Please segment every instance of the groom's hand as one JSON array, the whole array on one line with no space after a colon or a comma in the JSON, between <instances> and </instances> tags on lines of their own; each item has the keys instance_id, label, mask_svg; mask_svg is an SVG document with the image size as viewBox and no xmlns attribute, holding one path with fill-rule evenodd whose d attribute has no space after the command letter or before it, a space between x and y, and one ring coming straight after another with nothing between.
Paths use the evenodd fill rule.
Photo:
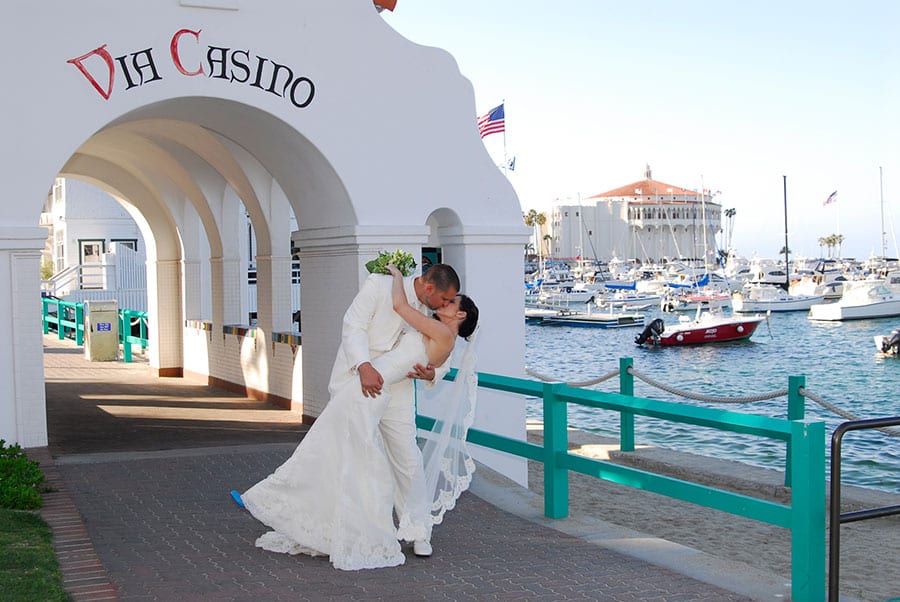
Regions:
<instances>
[{"instance_id":1,"label":"groom's hand","mask_svg":"<svg viewBox=\"0 0 900 602\"><path fill-rule=\"evenodd\" d=\"M432 381L435 376L435 367L430 363L427 365L417 364L414 366L412 371L408 372L408 378L416 378L428 381Z\"/></svg>"},{"instance_id":2,"label":"groom's hand","mask_svg":"<svg viewBox=\"0 0 900 602\"><path fill-rule=\"evenodd\" d=\"M362 393L366 397L375 397L381 394L383 383L383 378L379 372L368 362L363 362L357 369L360 380Z\"/></svg>"}]
</instances>

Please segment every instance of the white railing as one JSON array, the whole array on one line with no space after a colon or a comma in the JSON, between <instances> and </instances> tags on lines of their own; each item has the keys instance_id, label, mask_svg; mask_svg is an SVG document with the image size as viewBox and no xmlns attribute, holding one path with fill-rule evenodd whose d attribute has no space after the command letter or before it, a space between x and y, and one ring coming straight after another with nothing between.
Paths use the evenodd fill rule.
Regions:
<instances>
[{"instance_id":1,"label":"white railing","mask_svg":"<svg viewBox=\"0 0 900 602\"><path fill-rule=\"evenodd\" d=\"M119 307L147 312L146 265L142 256L128 247L116 245L115 252L104 255L104 263L75 265L68 268L41 283L41 290L50 295L74 302L117 299Z\"/></svg>"},{"instance_id":2,"label":"white railing","mask_svg":"<svg viewBox=\"0 0 900 602\"><path fill-rule=\"evenodd\" d=\"M120 308L126 308L147 312L146 267L145 262L141 256L127 247L118 247L114 253L110 253L105 256L105 263L76 265L68 268L41 283L41 290L56 297L75 302L116 299ZM249 313L256 313L258 309L256 282L256 262L250 262L248 268L247 308ZM291 269L291 311L295 312L301 309L300 267L298 262L293 262Z\"/></svg>"}]
</instances>

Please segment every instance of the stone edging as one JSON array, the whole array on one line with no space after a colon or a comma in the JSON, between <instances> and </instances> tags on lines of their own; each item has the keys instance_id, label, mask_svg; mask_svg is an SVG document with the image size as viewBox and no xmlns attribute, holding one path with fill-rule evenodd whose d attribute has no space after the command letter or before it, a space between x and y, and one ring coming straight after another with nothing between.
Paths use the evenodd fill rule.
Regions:
<instances>
[{"instance_id":1,"label":"stone edging","mask_svg":"<svg viewBox=\"0 0 900 602\"><path fill-rule=\"evenodd\" d=\"M119 599L118 593L95 550L82 518L66 488L47 447L26 449L26 454L30 459L38 462L45 477L46 484L52 490L43 494L43 505L39 514L51 528L54 548L62 573L64 590L70 594L75 602L114 601Z\"/></svg>"}]
</instances>

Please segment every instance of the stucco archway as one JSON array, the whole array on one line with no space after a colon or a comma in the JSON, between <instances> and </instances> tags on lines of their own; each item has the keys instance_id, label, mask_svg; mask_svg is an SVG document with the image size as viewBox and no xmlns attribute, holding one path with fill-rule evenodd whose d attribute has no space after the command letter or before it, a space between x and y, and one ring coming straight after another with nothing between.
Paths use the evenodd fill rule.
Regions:
<instances>
[{"instance_id":1,"label":"stucco archway","mask_svg":"<svg viewBox=\"0 0 900 602\"><path fill-rule=\"evenodd\" d=\"M5 21L0 46L6 61L29 48L28 60L3 65L8 81L17 82L0 100L0 120L9 137L0 160L11 203L0 205L0 283L0 314L32 316L10 325L10 335L1 345L0 437L30 446L46 444L42 396L32 385L41 381L41 348L34 300L38 289L38 255L45 234L35 226L46 191L56 173L71 173L103 183L138 208L154 232L158 289L160 371L184 366L182 351L171 340L186 342L184 320L192 318L179 283L191 280L188 252L197 254L196 245L185 245L186 236L206 236L213 268L210 287L222 308L213 312L211 329L228 325L229 294L238 275L227 254L229 208L239 200L254 220L272 289L259 295L270 316L263 347L271 348L269 337L278 330L283 301L275 283L289 252L270 229L289 206L297 217L304 278L302 376L285 391L261 391L288 399L302 398L305 413L315 416L327 400L326 381L339 339L340 317L365 275L363 263L380 249L400 247L413 251L438 243L482 308L484 328L480 341L481 371L521 375L524 364L524 326L521 317L521 249L528 236L514 191L487 155L476 130L473 91L447 52L411 43L388 27L367 0L332 3L281 0L244 5L222 0L150 6L135 2L102 2L90 9L104 12L104 19L62 0L16 4L14 19ZM524 403L498 398L504 417L490 430L524 437ZM277 367L269 355L243 374L267 382ZM229 357L209 356L210 372L229 373ZM247 364L242 346L236 361Z\"/></svg>"}]
</instances>

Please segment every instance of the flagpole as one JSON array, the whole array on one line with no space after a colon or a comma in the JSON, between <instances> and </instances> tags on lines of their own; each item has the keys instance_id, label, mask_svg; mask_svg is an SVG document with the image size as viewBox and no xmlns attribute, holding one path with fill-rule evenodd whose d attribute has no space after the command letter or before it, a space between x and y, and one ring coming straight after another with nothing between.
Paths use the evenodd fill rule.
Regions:
<instances>
[{"instance_id":1,"label":"flagpole","mask_svg":"<svg viewBox=\"0 0 900 602\"><path fill-rule=\"evenodd\" d=\"M886 232L884 222L884 210L883 187L883 176L882 167L879 166L880 197L881 223L881 231L882 253L882 259L886 258Z\"/></svg>"},{"instance_id":2,"label":"flagpole","mask_svg":"<svg viewBox=\"0 0 900 602\"><path fill-rule=\"evenodd\" d=\"M835 203L836 227L836 233L839 238L840 235L840 224L839 203ZM838 259L840 259L840 251L842 246L839 241L838 244L839 254Z\"/></svg>"},{"instance_id":3,"label":"flagpole","mask_svg":"<svg viewBox=\"0 0 900 602\"><path fill-rule=\"evenodd\" d=\"M505 112L505 98L501 101L501 106L503 106L504 116L503 142L503 148L504 156L503 154L504 175L508 177L508 169L507 148L506 143Z\"/></svg>"}]
</instances>

